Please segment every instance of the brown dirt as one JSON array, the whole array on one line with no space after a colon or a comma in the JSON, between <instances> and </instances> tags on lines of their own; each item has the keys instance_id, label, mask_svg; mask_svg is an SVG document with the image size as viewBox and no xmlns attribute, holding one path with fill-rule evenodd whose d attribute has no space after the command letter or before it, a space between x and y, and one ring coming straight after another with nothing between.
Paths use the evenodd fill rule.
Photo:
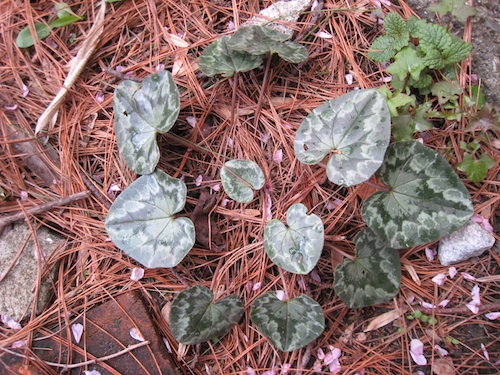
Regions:
<instances>
[{"instance_id":1,"label":"brown dirt","mask_svg":"<svg viewBox=\"0 0 500 375\"><path fill-rule=\"evenodd\" d=\"M58 278L54 285L55 300L44 314L25 320L21 331L13 332L0 326L0 347L7 348L15 341L43 334L51 327L62 327L69 323L68 312L77 315L126 290L137 289L145 293L153 315L185 287L179 279L192 285L200 283L224 294L235 293L244 299L246 312L241 323L217 343L205 343L193 369L188 368L195 358L194 347L182 355L165 322L158 317L161 332L169 341L182 374L245 374L248 365L259 374L288 362L296 375L304 362L304 373L310 373L317 349L331 345L342 348L341 363L345 374L412 374L419 370L429 375L436 367L438 356L430 349L438 342L451 353L448 359L456 374L491 374L499 372L500 346L499 321L454 310L469 301L472 283L459 276L438 290L431 280L434 275L447 270L424 256L423 246L400 252L403 269L401 292L391 303L364 309L348 309L332 291L333 271L345 255L353 256L352 236L364 225L359 214L365 187L341 188L325 181L323 168L299 164L293 155L293 135L306 114L321 103L357 87L365 88L379 86L382 71L364 56L369 45L381 30L371 12L371 0L327 1L319 26L333 33L330 41L310 34L303 40L311 57L301 68L273 58L264 84L264 68L238 75L236 108L231 108L233 80L210 79L200 74L195 61L206 46L225 31L231 19L237 26L267 4L243 1L148 1L110 2L103 35L97 49L65 101L53 126L34 144L40 152L43 168L37 169L11 147L10 133L22 130L24 139L33 140L34 125L64 81L70 59L75 56L94 19L97 0L71 4L75 13L86 16L85 21L52 31L51 37L24 51L15 47L15 37L27 24L54 17L52 1L40 1L34 4L17 1L0 3L0 93L1 173L0 186L7 198L0 203L0 211L8 214L91 188L93 197L60 210L52 210L32 219L34 225L46 225L68 237L68 247L49 262L60 265ZM148 269L142 282L130 283L130 269L138 265L110 242L102 224L113 198L112 185L125 189L135 178L119 157L113 130L113 87L118 81L102 69L121 67L140 78L154 72L159 63L169 70L181 68L174 76L182 93L181 114L172 134L159 137L162 157L158 167L175 177L183 177L188 187L188 212L195 207L201 190L193 182L200 172L206 175L202 188L219 183L218 172L226 158L247 158L259 162L272 189L273 217L281 218L292 203L301 202L324 220L327 238L323 255L316 269L321 279L320 285L307 278L308 294L319 302L326 314L326 331L309 347L289 353L276 352L249 322L249 305L264 291L286 288L292 297L303 293L296 275L281 274L266 257L262 247L264 194L259 194L250 205L221 207L225 194L219 191L211 217L222 233L227 248L217 253L197 244L174 273L167 269ZM369 321L382 313L397 308L412 310L411 299L433 303L449 297L451 310L434 314L439 322L434 326L405 319L405 312L385 328L362 334ZM458 270L479 277L484 306L500 300L499 253L492 250L477 259L456 265ZM468 119L428 132L427 146L446 152L453 167L463 158L459 143L476 135L463 133ZM497 164L483 184L472 184L462 176L471 194L477 211L498 225L499 188ZM417 367L408 353L411 338L422 339L429 365ZM499 158L497 133L489 133L482 147L491 157ZM185 119L191 115L210 126L209 134L190 128ZM410 16L413 12L404 2L383 10ZM168 33L181 35L190 47L176 47L168 38ZM307 13L296 27L299 31L307 28L312 16ZM273 153L282 148L284 156L282 164L273 163ZM351 71L356 80L350 87L343 77ZM487 345L491 361L485 360L480 344ZM29 193L28 201L19 203L22 190ZM230 124L231 110L237 112L236 124ZM22 83L29 87L29 95L22 97ZM250 286L262 281L261 289L254 292ZM460 344L450 344L445 338L454 337ZM58 183L54 185L47 176L56 176ZM17 109L10 111L4 107L17 104ZM459 81L465 83L470 78L464 74ZM327 203L338 202L330 210Z\"/></svg>"}]
</instances>

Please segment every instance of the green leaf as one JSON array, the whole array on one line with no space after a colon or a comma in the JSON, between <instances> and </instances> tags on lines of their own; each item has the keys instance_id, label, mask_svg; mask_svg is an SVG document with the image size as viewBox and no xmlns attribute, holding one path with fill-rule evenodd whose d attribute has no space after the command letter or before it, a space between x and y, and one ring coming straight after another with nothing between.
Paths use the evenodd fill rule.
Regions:
<instances>
[{"instance_id":1,"label":"green leaf","mask_svg":"<svg viewBox=\"0 0 500 375\"><path fill-rule=\"evenodd\" d=\"M386 35L390 36L394 38L394 40L392 48L398 51L409 43L409 32L405 22L398 14L394 12L389 12L384 19L384 28L386 32Z\"/></svg>"},{"instance_id":2,"label":"green leaf","mask_svg":"<svg viewBox=\"0 0 500 375\"><path fill-rule=\"evenodd\" d=\"M323 332L325 324L324 319L324 315L321 306L315 301L306 295L302 295L288 301L282 301L277 297L275 292L268 292L256 299L252 305L250 314L251 320L262 334L269 339L278 350L289 352L304 347L319 336Z\"/></svg>"},{"instance_id":3,"label":"green leaf","mask_svg":"<svg viewBox=\"0 0 500 375\"><path fill-rule=\"evenodd\" d=\"M254 161L236 159L226 162L221 169L220 174L223 187L227 194L230 198L242 203L248 203L252 201L254 196L254 190L260 190L264 185L265 181L265 177L260 167Z\"/></svg>"},{"instance_id":4,"label":"green leaf","mask_svg":"<svg viewBox=\"0 0 500 375\"><path fill-rule=\"evenodd\" d=\"M462 89L459 84L457 80L450 81L452 82L445 81L441 81L434 83L431 87L431 93L438 98L438 102L442 105L448 103L448 102L458 107L458 95L462 94Z\"/></svg>"},{"instance_id":5,"label":"green leaf","mask_svg":"<svg viewBox=\"0 0 500 375\"><path fill-rule=\"evenodd\" d=\"M469 153L465 153L463 159L461 163L457 164L457 169L467 174L467 178L471 181L475 183L479 183L483 181L487 176L487 171L495 166L495 160L490 157L485 153L481 154L480 160L475 160L473 156Z\"/></svg>"},{"instance_id":6,"label":"green leaf","mask_svg":"<svg viewBox=\"0 0 500 375\"><path fill-rule=\"evenodd\" d=\"M333 152L327 165L327 175L329 180L339 185L350 186L366 181L379 168L382 163L385 151L389 143L390 135L390 114L384 97L375 89L353 91L330 101L314 109L304 120L297 131L294 143L295 154L302 163L309 164L316 164L331 152Z\"/></svg>"},{"instance_id":7,"label":"green leaf","mask_svg":"<svg viewBox=\"0 0 500 375\"><path fill-rule=\"evenodd\" d=\"M449 12L456 17L459 22L464 23L466 22L467 17L476 15L477 11L474 7L467 5L467 3L462 0L441 0L440 2L429 5L427 9L432 12L437 12L442 17L446 15Z\"/></svg>"},{"instance_id":8,"label":"green leaf","mask_svg":"<svg viewBox=\"0 0 500 375\"><path fill-rule=\"evenodd\" d=\"M414 48L408 46L401 49L395 56L395 60L386 70L389 74L397 75L400 80L404 80L409 74L414 80L418 81L420 77L420 74L426 67L423 59Z\"/></svg>"},{"instance_id":9,"label":"green leaf","mask_svg":"<svg viewBox=\"0 0 500 375\"><path fill-rule=\"evenodd\" d=\"M437 152L415 141L392 143L387 150L386 157L379 171L381 181L391 190L376 193L365 200L362 210L362 217L369 227L389 246L393 248L406 248L434 241L460 228L473 215L473 206L467 189L445 159Z\"/></svg>"},{"instance_id":10,"label":"green leaf","mask_svg":"<svg viewBox=\"0 0 500 375\"><path fill-rule=\"evenodd\" d=\"M287 271L298 274L307 274L315 267L321 255L324 243L324 227L320 218L313 214L307 216L307 208L301 204L293 204L287 211L286 218L288 226L279 220L274 219L267 223L264 232L264 247L269 258L277 265Z\"/></svg>"},{"instance_id":11,"label":"green leaf","mask_svg":"<svg viewBox=\"0 0 500 375\"><path fill-rule=\"evenodd\" d=\"M16 39L16 45L20 48L27 48L33 46L35 42L28 26L19 33ZM36 35L36 39L41 40L45 38L50 35L51 30L50 26L43 23L36 23L34 24Z\"/></svg>"},{"instance_id":12,"label":"green leaf","mask_svg":"<svg viewBox=\"0 0 500 375\"><path fill-rule=\"evenodd\" d=\"M56 8L58 18L64 18L70 16L75 16L81 19L81 18L76 15L71 9L71 7L67 4L63 2L59 2L61 3L56 3L54 7Z\"/></svg>"},{"instance_id":13,"label":"green leaf","mask_svg":"<svg viewBox=\"0 0 500 375\"><path fill-rule=\"evenodd\" d=\"M367 55L369 58L377 62L384 62L388 61L394 57L397 51L394 47L395 38L391 36L383 35L385 36L380 36L376 38L370 47L370 50Z\"/></svg>"},{"instance_id":14,"label":"green leaf","mask_svg":"<svg viewBox=\"0 0 500 375\"><path fill-rule=\"evenodd\" d=\"M156 141L156 133L166 133L174 125L180 109L180 102L178 90L170 72L164 71L147 76L142 85L131 81L124 81L116 88L114 97L115 131L120 154L129 168L139 174L147 174L153 172L159 160L160 154Z\"/></svg>"},{"instance_id":15,"label":"green leaf","mask_svg":"<svg viewBox=\"0 0 500 375\"><path fill-rule=\"evenodd\" d=\"M232 295L218 300L217 302L213 303L213 294L211 290L201 285L197 285L179 293L173 301L171 307L169 316L171 332L175 339L182 344L198 344L212 339L216 339L227 333L242 317L244 310L243 302L239 297Z\"/></svg>"},{"instance_id":16,"label":"green leaf","mask_svg":"<svg viewBox=\"0 0 500 375\"><path fill-rule=\"evenodd\" d=\"M235 73L249 71L261 65L263 61L263 57L260 55L255 55L242 51L237 51L233 50L227 46L227 43L230 38L229 36L222 36L207 47L202 54L198 62L200 70L208 76L213 76L220 74L224 77L232 77Z\"/></svg>"},{"instance_id":17,"label":"green leaf","mask_svg":"<svg viewBox=\"0 0 500 375\"><path fill-rule=\"evenodd\" d=\"M449 49L452 43L452 39L447 30L443 27L439 25L431 23L427 23L425 28L421 32L419 47L425 54L429 54L433 51L439 51L441 52Z\"/></svg>"},{"instance_id":18,"label":"green leaf","mask_svg":"<svg viewBox=\"0 0 500 375\"><path fill-rule=\"evenodd\" d=\"M347 306L351 308L359 308L378 304L389 301L393 297L399 292L401 278L401 274L399 254L398 250L386 246L369 228L365 228L355 236L354 241L356 247L354 260L345 259L336 269L334 275L334 288L336 293Z\"/></svg>"},{"instance_id":19,"label":"green leaf","mask_svg":"<svg viewBox=\"0 0 500 375\"><path fill-rule=\"evenodd\" d=\"M50 27L53 28L65 26L70 25L81 20L82 18L78 16L74 16L70 15L71 16L67 16L56 19L50 23Z\"/></svg>"},{"instance_id":20,"label":"green leaf","mask_svg":"<svg viewBox=\"0 0 500 375\"><path fill-rule=\"evenodd\" d=\"M250 54L260 56L270 53L276 53L285 60L294 63L299 63L305 60L308 55L307 49L303 46L299 44L285 41L289 38L289 35L282 33L268 27L260 25L251 25L239 28L231 37L227 42L227 46L231 49L238 51L250 53Z\"/></svg>"},{"instance_id":21,"label":"green leaf","mask_svg":"<svg viewBox=\"0 0 500 375\"><path fill-rule=\"evenodd\" d=\"M195 242L195 231L194 226L190 219L184 217L174 218L174 214L182 210L186 201L186 186L182 181L173 178L160 170L156 170L154 173L140 177L131 184L119 195L110 208L108 215L105 220L105 226L108 234L115 245L127 254L145 266L150 268L165 267L174 267L181 261L193 246Z\"/></svg>"},{"instance_id":22,"label":"green leaf","mask_svg":"<svg viewBox=\"0 0 500 375\"><path fill-rule=\"evenodd\" d=\"M454 41L447 50L443 51L442 55L445 61L445 64L449 64L461 62L464 59L468 57L471 52L472 48L472 44L461 40L457 41Z\"/></svg>"}]
</instances>

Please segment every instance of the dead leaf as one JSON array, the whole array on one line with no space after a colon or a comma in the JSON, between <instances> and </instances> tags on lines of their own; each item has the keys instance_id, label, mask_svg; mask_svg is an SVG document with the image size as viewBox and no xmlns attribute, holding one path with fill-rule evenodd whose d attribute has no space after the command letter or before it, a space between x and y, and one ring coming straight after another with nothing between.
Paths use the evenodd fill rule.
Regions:
<instances>
[{"instance_id":1,"label":"dead leaf","mask_svg":"<svg viewBox=\"0 0 500 375\"><path fill-rule=\"evenodd\" d=\"M410 275L412 279L416 284L416 285L421 286L421 281L415 269L412 265L405 263L404 262L404 267L408 272Z\"/></svg>"},{"instance_id":2,"label":"dead leaf","mask_svg":"<svg viewBox=\"0 0 500 375\"><path fill-rule=\"evenodd\" d=\"M434 374L439 375L454 375L455 373L454 367L450 363L448 360L444 359L437 359L436 361L435 359L433 366L433 370Z\"/></svg>"},{"instance_id":3,"label":"dead leaf","mask_svg":"<svg viewBox=\"0 0 500 375\"><path fill-rule=\"evenodd\" d=\"M189 47L189 43L180 37L174 34L170 33L164 33L163 36L166 42L173 45L178 47L185 48Z\"/></svg>"},{"instance_id":4,"label":"dead leaf","mask_svg":"<svg viewBox=\"0 0 500 375\"><path fill-rule=\"evenodd\" d=\"M390 323L401 316L402 312L401 309L397 308L397 309L392 310L382 314L379 316L373 319L364 330L363 332L368 332L382 327Z\"/></svg>"},{"instance_id":5,"label":"dead leaf","mask_svg":"<svg viewBox=\"0 0 500 375\"><path fill-rule=\"evenodd\" d=\"M168 325L169 324L170 324L169 316L171 307L171 302L169 301L162 307L161 312L161 314L164 319Z\"/></svg>"}]
</instances>

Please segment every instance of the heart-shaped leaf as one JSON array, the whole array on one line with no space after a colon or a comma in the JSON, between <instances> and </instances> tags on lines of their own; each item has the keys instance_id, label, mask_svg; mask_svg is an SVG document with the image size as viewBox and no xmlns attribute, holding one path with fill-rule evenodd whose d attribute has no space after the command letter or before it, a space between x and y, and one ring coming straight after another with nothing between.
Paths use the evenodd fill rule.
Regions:
<instances>
[{"instance_id":1,"label":"heart-shaped leaf","mask_svg":"<svg viewBox=\"0 0 500 375\"><path fill-rule=\"evenodd\" d=\"M307 49L302 45L295 43L286 41L291 36L262 25L250 25L239 28L231 37L227 42L227 46L232 50L246 52L255 55L261 56L270 53L276 53L285 60L294 63L299 63L305 60L308 56Z\"/></svg>"},{"instance_id":2,"label":"heart-shaped leaf","mask_svg":"<svg viewBox=\"0 0 500 375\"><path fill-rule=\"evenodd\" d=\"M226 162L221 169L220 174L223 187L230 198L242 203L247 203L251 202L254 196L254 190L259 190L264 186L265 178L261 168L253 161L236 159Z\"/></svg>"},{"instance_id":3,"label":"heart-shaped leaf","mask_svg":"<svg viewBox=\"0 0 500 375\"><path fill-rule=\"evenodd\" d=\"M135 172L139 174L148 174L154 171L159 160L160 155L156 140L156 133L165 133L175 124L180 108L180 101L177 87L169 71L163 71L148 76L141 84L130 81L124 81L116 88L114 97L115 131L120 153L126 164Z\"/></svg>"},{"instance_id":4,"label":"heart-shaped leaf","mask_svg":"<svg viewBox=\"0 0 500 375\"><path fill-rule=\"evenodd\" d=\"M251 320L262 334L269 339L276 348L282 351L289 352L304 347L319 336L323 332L325 324L323 311L320 305L308 296L303 295L287 301L282 301L277 297L275 292L268 292L256 299L251 307Z\"/></svg>"},{"instance_id":5,"label":"heart-shaped leaf","mask_svg":"<svg viewBox=\"0 0 500 375\"><path fill-rule=\"evenodd\" d=\"M213 76L220 74L224 77L231 77L236 73L249 71L261 65L263 61L263 57L260 55L253 55L244 51L237 51L232 49L227 46L227 41L231 38L228 36L222 36L207 47L199 58L198 65L202 72L208 76Z\"/></svg>"},{"instance_id":6,"label":"heart-shaped leaf","mask_svg":"<svg viewBox=\"0 0 500 375\"><path fill-rule=\"evenodd\" d=\"M387 154L379 172L382 183L390 187L390 191L378 192L369 197L364 203L362 210L362 217L369 227L389 246L393 248L405 248L434 241L458 229L466 223L473 213L473 206L467 189L445 159L437 152L415 141L406 141L391 144L387 150Z\"/></svg>"},{"instance_id":7,"label":"heart-shaped leaf","mask_svg":"<svg viewBox=\"0 0 500 375\"><path fill-rule=\"evenodd\" d=\"M216 302L212 303L214 297L211 290L201 285L197 285L179 293L173 301L171 307L169 318L171 331L175 339L182 344L196 344L217 338L228 332L240 319L244 311L243 301L238 297L233 295L220 299Z\"/></svg>"},{"instance_id":8,"label":"heart-shaped leaf","mask_svg":"<svg viewBox=\"0 0 500 375\"><path fill-rule=\"evenodd\" d=\"M381 165L390 139L390 114L384 97L374 89L353 91L332 100L316 108L307 116L299 127L294 142L295 154L300 161L306 164L316 164L331 152L332 154L327 164L326 172L329 180L339 185L348 186L356 185L369 179Z\"/></svg>"},{"instance_id":9,"label":"heart-shaped leaf","mask_svg":"<svg viewBox=\"0 0 500 375\"><path fill-rule=\"evenodd\" d=\"M315 267L321 255L324 243L324 227L320 218L313 214L307 216L307 208L301 204L293 204L287 211L286 218L288 226L276 219L271 220L265 227L264 236L264 246L267 254L273 262L280 267L290 272L298 274L307 274Z\"/></svg>"},{"instance_id":10,"label":"heart-shaped leaf","mask_svg":"<svg viewBox=\"0 0 500 375\"><path fill-rule=\"evenodd\" d=\"M369 228L365 228L355 236L354 241L356 248L356 254L354 260L345 259L336 269L334 275L335 280L334 287L335 291L344 303L351 308L357 308L374 305L388 301L399 292L401 275L399 254L398 250L387 247Z\"/></svg>"},{"instance_id":11,"label":"heart-shaped leaf","mask_svg":"<svg viewBox=\"0 0 500 375\"><path fill-rule=\"evenodd\" d=\"M117 198L110 208L105 224L107 232L114 244L130 256L145 266L153 268L162 267L174 267L182 260L195 243L195 231L193 223L190 219L182 217L175 219L173 215L183 209L186 201L186 186L182 181L173 178L160 170L156 170L153 174L141 176L126 188Z\"/></svg>"}]
</instances>

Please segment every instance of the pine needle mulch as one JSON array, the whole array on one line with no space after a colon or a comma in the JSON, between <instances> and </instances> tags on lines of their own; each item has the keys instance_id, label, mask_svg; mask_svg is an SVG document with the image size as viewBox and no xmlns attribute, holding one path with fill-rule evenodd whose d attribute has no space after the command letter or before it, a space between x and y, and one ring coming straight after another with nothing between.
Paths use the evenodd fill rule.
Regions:
<instances>
[{"instance_id":1,"label":"pine needle mulch","mask_svg":"<svg viewBox=\"0 0 500 375\"><path fill-rule=\"evenodd\" d=\"M258 374L290 364L289 373L310 373L319 348L328 351L330 345L341 349L342 374L403 374L422 373L491 374L499 372L500 347L499 320L487 320L484 307L478 315L464 309L474 284L479 284L483 306L500 301L499 250L493 249L477 259L456 265L459 275L439 289L430 279L448 268L426 258L423 246L400 252L403 272L401 291L392 302L370 308L348 309L332 291L333 272L339 261L354 254L352 237L364 225L359 214L363 198L369 193L364 186L341 188L326 181L323 167L301 165L293 155L293 137L301 121L313 108L352 89L382 86L382 70L366 58L367 47L380 32L375 0L325 1L321 17L306 13L296 26L297 33L306 32L301 41L309 50L310 58L298 66L273 58L267 72L265 67L239 75L235 87L232 80L207 78L197 69L197 59L205 47L217 37L227 33L230 20L237 26L271 3L238 0L152 1L109 2L103 35L95 52L61 107L56 121L42 134L41 143L33 141L35 123L64 82L70 61L88 33L98 9L96 1L70 3L74 12L85 17L83 21L53 30L50 37L23 51L16 47L15 38L25 26L55 18L53 1L26 2L8 1L0 2L0 92L1 172L0 187L7 198L0 203L1 212L8 215L90 189L91 197L49 210L30 219L32 227L47 226L68 238L66 248L48 260L48 268L59 265L53 301L41 315L27 318L18 332L0 326L0 348L10 348L15 341L32 339L47 333L50 328L68 326L72 320L102 302L130 290L141 290L163 335L168 341L181 374L251 374L251 368ZM132 283L129 271L138 265L113 245L106 236L103 221L115 196L135 179L118 155L113 129L113 87L120 81L104 69L120 70L121 74L144 77L162 65L173 73L181 92L181 115L171 134L158 137L163 156L158 167L175 177L182 177L188 186L187 212L193 209L203 188L217 195L217 204L209 216L223 234L224 248L219 253L197 244L174 272L168 269L147 269L142 280ZM220 166L229 158L245 158L256 161L265 172L273 217L282 219L290 204L300 202L322 218L326 232L326 245L316 269L320 281L279 272L265 255L262 242L266 196L261 192L250 205L226 204L223 190L218 191ZM181 353L160 313L160 308L188 285L199 284L212 288L220 297L234 292L244 300L246 312L240 324L219 341L203 344L198 356L193 346ZM326 331L307 348L289 353L277 352L249 321L249 306L264 291L286 289L291 297L305 292L320 303L326 315ZM445 154L453 167L463 159L459 141L469 141L474 134L465 132L466 115L462 121L445 123L426 133L425 144ZM473 184L464 179L474 201L476 212L488 218L498 230L499 185L497 164L483 184ZM405 318L421 301L437 305L443 298L452 300L446 308L427 313L438 320L435 326ZM410 355L410 342L414 337L424 342L428 365L416 366ZM400 312L390 324L370 332L362 332L373 318L395 309ZM498 161L498 139L490 132L482 148ZM403 3L382 8L383 12L396 11L407 18L413 12ZM470 60L464 62L460 82L467 88ZM433 348L436 343L451 353L442 359ZM284 157L280 163L273 161L274 154L281 149ZM474 283L463 278L462 271L478 278ZM186 118L195 117L198 126L191 128ZM59 369L40 364L41 368L56 374ZM189 47L181 47L173 35L182 38ZM236 89L236 108L232 108L232 90ZM319 31L330 32L331 38L316 36ZM353 75L353 84L346 83L346 73ZM198 175L203 175L201 186L194 184ZM37 155L36 164L25 156ZM470 38L470 23L463 37ZM30 92L23 98L23 83ZM231 124L231 113L235 113L235 124ZM481 343L490 355L487 360ZM15 147L30 144L31 149ZM19 200L24 191L28 199Z\"/></svg>"}]
</instances>

